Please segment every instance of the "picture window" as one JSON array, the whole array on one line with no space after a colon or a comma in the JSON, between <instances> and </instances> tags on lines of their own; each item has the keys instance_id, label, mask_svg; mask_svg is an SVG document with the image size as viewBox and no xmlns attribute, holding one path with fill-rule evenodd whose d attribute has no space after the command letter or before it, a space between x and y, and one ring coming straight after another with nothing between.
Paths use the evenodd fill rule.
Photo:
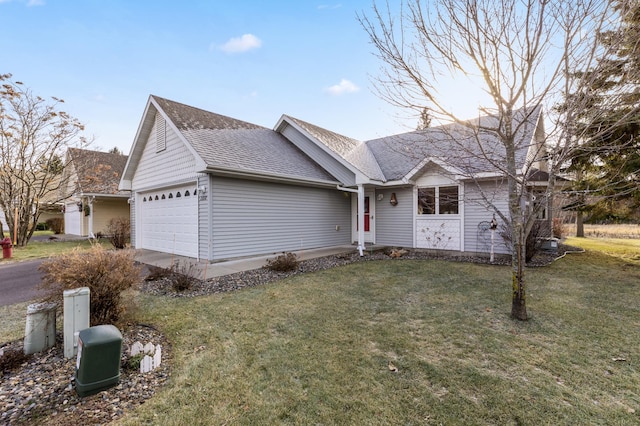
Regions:
<instances>
[{"instance_id":1,"label":"picture window","mask_svg":"<svg viewBox=\"0 0 640 426\"><path fill-rule=\"evenodd\" d=\"M459 190L458 186L444 186L440 187L434 187L418 188L418 214L423 215L432 215L459 214Z\"/></svg>"}]
</instances>

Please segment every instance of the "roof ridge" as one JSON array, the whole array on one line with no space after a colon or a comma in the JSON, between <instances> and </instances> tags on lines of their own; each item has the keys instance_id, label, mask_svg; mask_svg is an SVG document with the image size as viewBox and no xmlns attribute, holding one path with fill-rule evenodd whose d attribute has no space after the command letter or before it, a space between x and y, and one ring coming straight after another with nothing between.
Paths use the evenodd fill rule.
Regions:
<instances>
[{"instance_id":1,"label":"roof ridge","mask_svg":"<svg viewBox=\"0 0 640 426\"><path fill-rule=\"evenodd\" d=\"M193 122L189 124L198 124L202 127L206 128L230 130L235 129L269 129L266 127L232 117L224 115L168 99L155 95L150 95L162 109L166 114L171 116L172 120L176 125L181 124L184 128L188 128L186 118L177 116L177 110L190 111L189 117ZM200 118L206 118L207 124L216 123L227 123L223 126L218 126L210 127L204 126L205 123L198 122L194 120L196 114ZM181 118L182 123L176 122L175 118ZM232 123L236 126L231 127L228 125Z\"/></svg>"}]
</instances>

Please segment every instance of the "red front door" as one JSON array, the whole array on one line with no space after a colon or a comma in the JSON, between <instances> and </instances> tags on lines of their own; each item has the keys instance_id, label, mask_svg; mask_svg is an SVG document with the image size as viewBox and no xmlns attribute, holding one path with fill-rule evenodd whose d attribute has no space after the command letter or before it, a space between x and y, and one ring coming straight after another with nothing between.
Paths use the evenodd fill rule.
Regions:
<instances>
[{"instance_id":1,"label":"red front door","mask_svg":"<svg viewBox=\"0 0 640 426\"><path fill-rule=\"evenodd\" d=\"M370 229L370 198L369 196L365 196L364 201L364 231L369 233ZM359 221L357 221L356 224L356 230L358 230ZM357 219L357 214L356 217Z\"/></svg>"}]
</instances>

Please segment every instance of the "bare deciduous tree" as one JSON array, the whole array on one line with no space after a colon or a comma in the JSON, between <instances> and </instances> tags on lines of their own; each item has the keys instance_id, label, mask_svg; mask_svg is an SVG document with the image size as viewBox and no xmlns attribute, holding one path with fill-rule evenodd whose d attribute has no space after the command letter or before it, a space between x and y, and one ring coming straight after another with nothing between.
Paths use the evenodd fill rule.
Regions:
<instances>
[{"instance_id":1,"label":"bare deciduous tree","mask_svg":"<svg viewBox=\"0 0 640 426\"><path fill-rule=\"evenodd\" d=\"M26 245L34 232L40 215L45 205L57 205L64 197L60 189L66 184L62 178L65 165L63 159L65 149L72 145L83 145L87 142L81 135L84 127L79 121L59 108L64 101L57 98L48 101L34 94L20 82L11 80L11 74L2 74L0 78L0 165L0 208L4 212L11 235L16 237L18 246ZM0 231L4 231L1 224Z\"/></svg>"},{"instance_id":2,"label":"bare deciduous tree","mask_svg":"<svg viewBox=\"0 0 640 426\"><path fill-rule=\"evenodd\" d=\"M434 121L467 129L464 139L458 141L459 150L489 163L504 176L508 189L508 209L495 202L495 194L483 193L484 202L506 225L511 234L509 240L512 262L512 296L511 317L526 321L525 249L526 241L540 211L551 202L556 176L581 140L572 124L574 115L586 105L573 104L561 110L550 108L556 115L547 119L546 140L526 160L521 168L517 158L527 141L517 138L529 119L545 105L555 105L575 90L588 84L577 77L575 70L591 68L606 53L599 50L594 36L613 22L614 16L607 3L597 0L438 0L432 1L409 0L401 2L398 10L392 10L389 2L383 9L374 4L372 14L358 16L375 49L375 55L384 63L375 83L379 96L396 106L419 113L427 109ZM479 112L490 120L466 120L458 115L450 105L450 97L443 90L452 80L469 78L487 94L488 102ZM537 193L537 203L531 205L530 179L549 176L547 188ZM478 173L469 172L465 179L476 183L478 190L484 191ZM486 150L484 146L488 134L498 141L499 149ZM452 132L450 137L454 138L461 132Z\"/></svg>"}]
</instances>

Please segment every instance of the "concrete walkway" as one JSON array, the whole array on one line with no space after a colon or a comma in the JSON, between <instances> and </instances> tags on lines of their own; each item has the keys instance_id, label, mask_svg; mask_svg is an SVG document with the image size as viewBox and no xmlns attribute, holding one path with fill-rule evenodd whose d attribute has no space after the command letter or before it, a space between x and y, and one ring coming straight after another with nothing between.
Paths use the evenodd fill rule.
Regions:
<instances>
[{"instance_id":1,"label":"concrete walkway","mask_svg":"<svg viewBox=\"0 0 640 426\"><path fill-rule=\"evenodd\" d=\"M136 260L143 264L167 268L171 267L176 261L183 265L195 264L199 271L201 271L201 276L207 279L249 270L258 269L265 265L267 259L274 258L280 254L275 254L237 259L213 263L209 263L205 261L197 261L196 259L143 249L136 249ZM356 252L356 247L351 245L347 245L299 251L294 252L299 261L332 255Z\"/></svg>"}]
</instances>

